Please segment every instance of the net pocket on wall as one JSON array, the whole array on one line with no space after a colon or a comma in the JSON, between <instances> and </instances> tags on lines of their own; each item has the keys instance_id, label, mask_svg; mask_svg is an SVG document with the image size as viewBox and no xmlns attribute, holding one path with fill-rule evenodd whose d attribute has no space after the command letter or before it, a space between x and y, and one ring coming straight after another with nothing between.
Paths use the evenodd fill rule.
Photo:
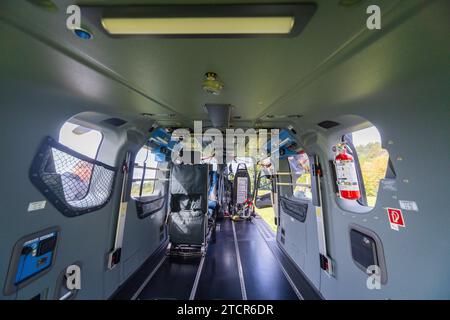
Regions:
<instances>
[{"instance_id":1,"label":"net pocket on wall","mask_svg":"<svg viewBox=\"0 0 450 320\"><path fill-rule=\"evenodd\" d=\"M47 199L51 203L64 215L70 217L77 216L94 211L98 210L106 205L110 199L113 189L117 169L80 154L48 137L47 137L40 146L30 169L30 178L32 182L37 188Z\"/></svg>"}]
</instances>

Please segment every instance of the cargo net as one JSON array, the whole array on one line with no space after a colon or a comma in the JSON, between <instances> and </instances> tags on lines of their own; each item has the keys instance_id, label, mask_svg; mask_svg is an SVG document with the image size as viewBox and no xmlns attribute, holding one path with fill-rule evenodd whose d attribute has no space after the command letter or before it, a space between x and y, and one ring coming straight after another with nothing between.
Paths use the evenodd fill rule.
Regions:
<instances>
[{"instance_id":1,"label":"cargo net","mask_svg":"<svg viewBox=\"0 0 450 320\"><path fill-rule=\"evenodd\" d=\"M111 195L116 171L115 169L99 162L78 154L70 149L48 138L47 144L43 145L36 159L32 169L31 176L33 182L54 206L58 208L64 214L68 216L74 216L100 209L107 203Z\"/></svg>"}]
</instances>

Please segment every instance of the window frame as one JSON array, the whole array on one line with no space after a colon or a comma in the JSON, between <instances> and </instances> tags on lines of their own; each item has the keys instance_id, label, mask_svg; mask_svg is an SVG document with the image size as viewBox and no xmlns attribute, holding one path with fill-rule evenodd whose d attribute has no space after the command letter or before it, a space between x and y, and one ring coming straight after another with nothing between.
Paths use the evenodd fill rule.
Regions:
<instances>
[{"instance_id":1,"label":"window frame","mask_svg":"<svg viewBox=\"0 0 450 320\"><path fill-rule=\"evenodd\" d=\"M82 155L86 157L87 158L97 161L101 146L104 140L104 133L100 130L92 128L89 127L75 122L71 122L70 119L66 121L65 121L63 125L61 127L59 131L58 138L58 143L77 153ZM61 142L61 132L64 126L69 123L70 124L76 125L76 127L70 131L76 136L80 136L72 132L77 128L80 127L88 129L91 131L95 131L99 133L100 135L100 139L97 146L94 159L92 158L78 150L73 149L72 147L65 144ZM82 198L84 198L90 193L92 185L93 172L94 166L91 166L88 187L85 196Z\"/></svg>"},{"instance_id":2,"label":"window frame","mask_svg":"<svg viewBox=\"0 0 450 320\"><path fill-rule=\"evenodd\" d=\"M147 197L156 196L155 191L155 186L156 182L162 179L157 177L159 171L163 171L168 172L169 170L167 162L160 162L153 160L156 165L151 167L145 167L148 160L144 160L144 164L145 165L141 166L136 163L136 158L138 154L142 149L146 148L149 156L151 153L154 157L156 153L152 152L152 148L145 143L134 155L130 183L130 189L129 194L132 199L136 201L140 201ZM144 181L153 181L151 194L141 194L144 186ZM154 178L145 178L146 172L147 170L151 171L155 171ZM143 169L142 174L139 178L135 178L135 168ZM133 195L133 185L140 181L137 195ZM166 185L163 189L157 191L162 194L158 196L164 196ZM167 168L161 168L159 167L161 163L167 164ZM166 178L168 182L168 180L166 172Z\"/></svg>"},{"instance_id":3,"label":"window frame","mask_svg":"<svg viewBox=\"0 0 450 320\"><path fill-rule=\"evenodd\" d=\"M79 154L81 154L86 157L91 159L97 161L101 146L104 140L104 135L102 131L97 129L87 127L87 126L73 122L69 120L64 122L60 129L58 137L58 143L59 143L74 151ZM61 142L61 134L62 128L68 123L78 126L72 130L72 134L77 127L82 127L90 130L91 131L95 131L99 133L101 137L97 147L96 149L95 156L94 158L88 157L90 156L84 154ZM92 165L91 169L88 187L85 197L89 194L92 185L93 171L93 167Z\"/></svg>"},{"instance_id":4,"label":"window frame","mask_svg":"<svg viewBox=\"0 0 450 320\"><path fill-rule=\"evenodd\" d=\"M380 178L377 192L375 204L371 207L368 203L366 188L359 156L353 141L353 134L364 129L375 128L381 136L380 132L376 126L372 124L362 129L350 130L344 131L340 136L340 141L346 145L347 153L351 155L354 159L356 172L361 195L359 199L351 200L340 199L338 192L338 187L336 181L336 171L334 161L335 154L334 153L331 167L334 175L334 181L333 185L336 193L336 200L345 210L357 213L366 213L372 211L377 206L378 200L378 194L380 191L381 181L388 179L392 180L396 178L396 174L390 154L388 150L384 148L381 139L374 142L379 142L382 150L386 151L387 155L387 159L386 168L384 176ZM343 201L347 203L346 205Z\"/></svg>"},{"instance_id":5,"label":"window frame","mask_svg":"<svg viewBox=\"0 0 450 320\"><path fill-rule=\"evenodd\" d=\"M97 160L101 147L105 137L104 133L101 130L93 128L88 127L84 125L69 121L65 121L63 125L61 127L58 136L58 143L59 143L74 151L87 157L93 160ZM82 127L88 129L92 131L96 131L100 133L101 137L96 150L94 159L83 153L73 149L60 141L61 139L61 131L63 127L66 123L74 124L78 127Z\"/></svg>"},{"instance_id":6,"label":"window frame","mask_svg":"<svg viewBox=\"0 0 450 320\"><path fill-rule=\"evenodd\" d=\"M298 176L297 181L303 174L299 175L294 172L289 159L291 157L295 157L303 154L298 154L287 157L287 159L289 170L290 175L289 175L291 183L291 193L294 200L303 201L313 202L314 195L313 182L313 171L312 173L313 168L311 162L312 158L308 153L304 152L304 155L308 161L309 169L310 181L309 185L307 184L300 184L296 182L293 181L294 177L294 176ZM299 198L295 196L294 195L294 191L297 186L308 188L310 189L310 192L311 196L307 198Z\"/></svg>"},{"instance_id":7,"label":"window frame","mask_svg":"<svg viewBox=\"0 0 450 320\"><path fill-rule=\"evenodd\" d=\"M97 211L105 207L109 202L113 196L118 168L106 164L73 150L69 147L60 143L49 136L47 136L42 142L33 160L29 173L29 177L32 183L55 208L67 217L77 217L89 213ZM41 172L46 170L49 161L54 161L54 159L48 160L53 157L52 150L55 149L71 157L88 163L92 165L101 167L105 170L111 171L108 193L102 201L102 202L94 205L86 206L76 206L73 204L74 200L67 200L64 193L64 199L61 199L60 193L55 193L48 184L44 182L40 176ZM79 202L84 201L91 192L92 182L94 168L92 168L91 176L89 182L88 188L84 197L76 200ZM57 175L60 176L58 172L52 172ZM48 156L44 157L42 156L48 153ZM63 186L63 192L66 192ZM44 172L47 173L53 173L51 172Z\"/></svg>"},{"instance_id":8,"label":"window frame","mask_svg":"<svg viewBox=\"0 0 450 320\"><path fill-rule=\"evenodd\" d=\"M263 190L268 190L271 194L274 193L274 184L273 175L270 174L265 172L264 170L260 170L254 175L256 176L256 180L254 193L255 195L254 196L255 202L258 195L260 190L260 183L263 178L265 178L268 180L270 189L265 189Z\"/></svg>"}]
</instances>

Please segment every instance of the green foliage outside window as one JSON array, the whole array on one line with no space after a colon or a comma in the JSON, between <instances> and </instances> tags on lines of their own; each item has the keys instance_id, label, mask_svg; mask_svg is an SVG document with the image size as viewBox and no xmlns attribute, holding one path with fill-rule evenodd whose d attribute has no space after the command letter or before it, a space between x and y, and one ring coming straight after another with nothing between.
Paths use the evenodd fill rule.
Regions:
<instances>
[{"instance_id":1,"label":"green foliage outside window","mask_svg":"<svg viewBox=\"0 0 450 320\"><path fill-rule=\"evenodd\" d=\"M355 146L357 151L358 156L364 183L364 185L369 206L375 206L380 180L385 177L389 156L387 151L381 148L381 144L378 142L371 142L364 145L359 145Z\"/></svg>"}]
</instances>

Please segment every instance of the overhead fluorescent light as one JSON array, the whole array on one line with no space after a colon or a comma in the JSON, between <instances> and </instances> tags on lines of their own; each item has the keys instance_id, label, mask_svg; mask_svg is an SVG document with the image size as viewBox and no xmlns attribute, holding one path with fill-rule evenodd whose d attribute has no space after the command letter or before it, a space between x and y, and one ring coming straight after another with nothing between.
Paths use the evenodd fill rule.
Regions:
<instances>
[{"instance_id":1,"label":"overhead fluorescent light","mask_svg":"<svg viewBox=\"0 0 450 320\"><path fill-rule=\"evenodd\" d=\"M160 38L286 38L298 36L308 23L316 10L317 6L313 3L297 3L293 4L247 4L217 5L168 5L130 6L82 6L83 11L88 19L95 25L99 26L108 35L114 38L139 37Z\"/></svg>"},{"instance_id":2,"label":"overhead fluorescent light","mask_svg":"<svg viewBox=\"0 0 450 320\"><path fill-rule=\"evenodd\" d=\"M102 25L109 34L116 35L225 35L229 34L233 35L258 34L289 34L294 26L295 21L294 17L211 17L151 18L124 18L113 17L109 18L102 18Z\"/></svg>"}]
</instances>

